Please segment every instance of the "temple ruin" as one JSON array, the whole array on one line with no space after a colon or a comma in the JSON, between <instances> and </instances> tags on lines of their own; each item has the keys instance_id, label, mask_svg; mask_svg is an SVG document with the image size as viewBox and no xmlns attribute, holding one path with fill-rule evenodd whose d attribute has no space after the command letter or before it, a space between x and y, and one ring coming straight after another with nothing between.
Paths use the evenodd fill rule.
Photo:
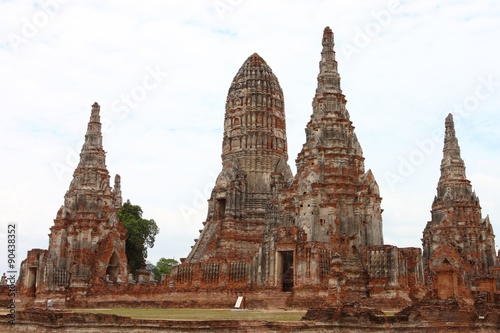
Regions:
<instances>
[{"instance_id":1,"label":"temple ruin","mask_svg":"<svg viewBox=\"0 0 500 333\"><path fill-rule=\"evenodd\" d=\"M288 163L286 121L283 93L277 78L268 64L256 52L247 59L236 74L229 88L225 110L222 146L222 167L208 201L208 215L190 252L165 280L137 283L129 277L124 247L126 235L116 213L121 206L120 177L116 175L114 187L110 187L102 141L99 104L94 103L78 167L51 230L48 250L32 249L21 266L20 289L26 297L42 300L56 295L68 306L92 306L141 302L152 306L231 307L237 295L245 296L247 306L257 308L280 307L289 308L334 309L332 313L348 313L353 305L373 309L415 309L432 317L432 304L451 303L480 309L484 315L500 307L500 260L495 252L494 234L488 215L483 219L479 202L466 175L451 114L446 119L441 173L432 207L431 219L423 232L423 248L401 248L383 243L382 200L375 176L371 170L365 170L363 152L354 130L341 88L332 30L327 26L323 33L316 92L313 97L311 117L305 128L305 142L295 161L297 173L293 175ZM401 315L411 316L411 310Z\"/></svg>"},{"instance_id":2,"label":"temple ruin","mask_svg":"<svg viewBox=\"0 0 500 333\"><path fill-rule=\"evenodd\" d=\"M110 177L105 162L105 152L103 148L100 118L100 106L96 102L92 106L91 115L80 156L80 161L73 175L73 179L64 197L64 203L58 211L49 235L49 250L34 249L28 252L27 259L21 264L19 281L21 292L36 297L49 297L53 294L69 294L85 295L89 288L94 288L110 281L116 283L128 281L128 270L125 249L126 233L116 213L122 206L120 175L115 175L114 188L110 187Z\"/></svg>"},{"instance_id":3,"label":"temple ruin","mask_svg":"<svg viewBox=\"0 0 500 333\"><path fill-rule=\"evenodd\" d=\"M346 107L346 98L342 93L334 48L333 32L327 27L323 35L316 92L312 104L312 115L306 127L306 141L296 160L297 174L293 177L287 162L285 119L283 95L277 79L260 55L254 54L247 59L236 75L229 89L226 106L222 159L223 167L211 195L207 220L191 252L181 265L175 268L170 279L170 286L186 288L211 287L270 288L276 292L292 292L302 303L339 302L345 299L372 302L391 298L393 304L406 305L411 304L411 297L423 293L424 281L421 250L416 248L401 249L383 243L381 198L376 180L371 170L365 171L363 153ZM340 274L332 283L332 274Z\"/></svg>"},{"instance_id":4,"label":"temple ruin","mask_svg":"<svg viewBox=\"0 0 500 333\"><path fill-rule=\"evenodd\" d=\"M431 219L427 224L423 233L423 261L428 284L433 286L444 297L460 297L471 300L471 292L485 293L488 299L494 296L493 290L497 289L500 275L500 268L497 264L499 259L495 251L495 236L488 216L482 217L479 199L472 189L471 182L467 179L465 171L465 164L460 155L460 150L454 127L453 117L450 113L445 120L445 133L441 173L437 187L437 193L432 204Z\"/></svg>"}]
</instances>

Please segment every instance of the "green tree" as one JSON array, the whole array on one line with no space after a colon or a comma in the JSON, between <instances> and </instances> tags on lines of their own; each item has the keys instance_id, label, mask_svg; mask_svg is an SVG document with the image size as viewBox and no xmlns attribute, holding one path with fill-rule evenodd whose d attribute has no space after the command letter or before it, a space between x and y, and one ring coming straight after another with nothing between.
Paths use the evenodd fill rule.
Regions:
<instances>
[{"instance_id":1,"label":"green tree","mask_svg":"<svg viewBox=\"0 0 500 333\"><path fill-rule=\"evenodd\" d=\"M141 207L137 205L132 205L128 199L118 212L118 216L121 222L122 221L127 232L126 247L126 253L130 270L132 274L135 274L137 270L146 266L147 249L153 247L155 242L155 236L159 233L159 229L155 221L142 218L143 211Z\"/></svg>"},{"instance_id":2,"label":"green tree","mask_svg":"<svg viewBox=\"0 0 500 333\"><path fill-rule=\"evenodd\" d=\"M168 276L170 273L172 268L180 263L177 260L173 259L167 259L163 257L162 258L158 260L156 266L152 267L152 270L156 280L160 281L161 279L161 275L164 274Z\"/></svg>"}]
</instances>

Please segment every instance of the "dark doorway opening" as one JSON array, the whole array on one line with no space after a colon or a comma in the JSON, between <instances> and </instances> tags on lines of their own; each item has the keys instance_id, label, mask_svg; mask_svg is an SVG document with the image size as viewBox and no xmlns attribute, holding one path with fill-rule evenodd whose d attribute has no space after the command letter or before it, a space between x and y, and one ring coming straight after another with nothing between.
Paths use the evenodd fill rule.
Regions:
<instances>
[{"instance_id":1,"label":"dark doorway opening","mask_svg":"<svg viewBox=\"0 0 500 333\"><path fill-rule=\"evenodd\" d=\"M113 282L117 282L118 273L119 271L119 261L118 257L114 251L110 259L106 272L108 279Z\"/></svg>"},{"instance_id":2,"label":"dark doorway opening","mask_svg":"<svg viewBox=\"0 0 500 333\"><path fill-rule=\"evenodd\" d=\"M227 199L217 199L217 214L218 220L222 220L225 218L226 200Z\"/></svg>"},{"instance_id":3,"label":"dark doorway opening","mask_svg":"<svg viewBox=\"0 0 500 333\"><path fill-rule=\"evenodd\" d=\"M293 290L294 284L294 255L293 251L281 251L282 283L282 292L289 292Z\"/></svg>"},{"instance_id":4,"label":"dark doorway opening","mask_svg":"<svg viewBox=\"0 0 500 333\"><path fill-rule=\"evenodd\" d=\"M37 268L35 267L30 267L28 271L28 291L32 293L33 297L34 296L36 295L37 283L36 279L37 277Z\"/></svg>"}]
</instances>

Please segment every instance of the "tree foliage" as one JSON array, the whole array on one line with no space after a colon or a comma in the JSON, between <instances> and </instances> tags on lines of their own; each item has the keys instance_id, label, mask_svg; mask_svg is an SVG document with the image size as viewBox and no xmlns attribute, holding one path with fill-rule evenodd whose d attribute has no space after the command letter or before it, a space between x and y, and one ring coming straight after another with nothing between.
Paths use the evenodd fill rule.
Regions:
<instances>
[{"instance_id":1,"label":"tree foliage","mask_svg":"<svg viewBox=\"0 0 500 333\"><path fill-rule=\"evenodd\" d=\"M172 259L167 259L163 257L162 258L158 260L156 266L152 267L152 271L154 275L156 280L160 281L161 279L161 275L164 274L167 276L169 275L173 267L179 264L178 260Z\"/></svg>"},{"instance_id":2,"label":"tree foliage","mask_svg":"<svg viewBox=\"0 0 500 333\"><path fill-rule=\"evenodd\" d=\"M147 255L147 249L153 247L155 242L155 236L159 233L159 229L156 223L153 219L146 219L142 218L143 211L141 207L137 205L132 205L128 199L118 212L118 218L122 221L127 232L126 247L126 253L130 270L133 275L139 269L145 267Z\"/></svg>"}]
</instances>

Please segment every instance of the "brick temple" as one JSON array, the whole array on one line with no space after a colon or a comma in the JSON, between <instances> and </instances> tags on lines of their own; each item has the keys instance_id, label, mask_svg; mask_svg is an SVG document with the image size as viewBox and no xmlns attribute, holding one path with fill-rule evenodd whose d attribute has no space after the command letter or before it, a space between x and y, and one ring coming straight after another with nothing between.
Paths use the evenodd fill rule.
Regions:
<instances>
[{"instance_id":1,"label":"brick temple","mask_svg":"<svg viewBox=\"0 0 500 333\"><path fill-rule=\"evenodd\" d=\"M237 295L243 295L249 307L338 308L352 304L375 309L401 309L410 306L432 313L427 304L452 301L465 307L480 306L483 311L497 311L500 304L500 269L498 255L495 251L494 233L488 216L483 218L479 201L466 174L451 114L445 119L445 134L441 172L432 206L431 218L423 232L423 248L401 248L384 243L380 192L373 171L365 170L363 152L354 130L342 91L335 57L333 31L328 27L324 29L316 92L313 97L311 117L305 128L305 142L295 161L297 172L293 175L288 163L286 121L283 93L277 78L268 64L256 52L247 59L236 74L229 88L225 109L222 149L222 167L208 201L208 215L190 252L165 280L136 283L128 274L124 246L126 236L116 213L122 204L119 175L111 189L102 146L98 104L93 105L79 165L51 230L48 250L33 249L21 266L20 289L33 300L57 296L69 305L125 304L139 301L150 305L207 307L232 306Z\"/></svg>"},{"instance_id":2,"label":"brick temple","mask_svg":"<svg viewBox=\"0 0 500 333\"><path fill-rule=\"evenodd\" d=\"M122 206L120 175L115 175L114 188L110 187L110 177L105 162L105 152L103 148L100 117L100 105L93 103L84 143L80 155L80 160L64 198L64 203L58 211L49 235L49 250L34 249L28 252L27 259L21 264L19 282L22 291L27 295L48 297L52 294L68 293L85 295L88 289L111 282L126 282L128 278L128 270L125 249L126 232L118 218L117 212Z\"/></svg>"}]
</instances>

